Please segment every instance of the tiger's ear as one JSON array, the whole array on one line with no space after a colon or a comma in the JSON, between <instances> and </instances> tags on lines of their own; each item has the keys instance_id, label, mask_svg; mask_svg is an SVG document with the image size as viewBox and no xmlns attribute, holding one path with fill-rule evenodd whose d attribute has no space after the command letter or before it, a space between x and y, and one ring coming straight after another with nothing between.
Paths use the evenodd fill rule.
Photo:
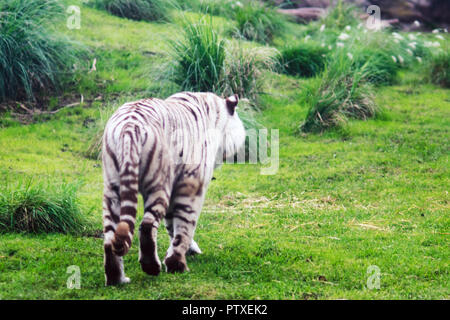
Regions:
<instances>
[{"instance_id":1,"label":"tiger's ear","mask_svg":"<svg viewBox=\"0 0 450 320\"><path fill-rule=\"evenodd\" d=\"M226 105L228 110L230 114L230 115L234 115L235 109L238 103L238 96L239 95L235 94L226 99Z\"/></svg>"}]
</instances>

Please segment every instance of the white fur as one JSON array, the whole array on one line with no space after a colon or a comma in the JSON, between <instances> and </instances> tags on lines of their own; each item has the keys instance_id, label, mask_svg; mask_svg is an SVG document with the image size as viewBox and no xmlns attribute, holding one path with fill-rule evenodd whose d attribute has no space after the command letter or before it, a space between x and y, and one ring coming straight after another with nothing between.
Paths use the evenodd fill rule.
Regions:
<instances>
[{"instance_id":1,"label":"white fur","mask_svg":"<svg viewBox=\"0 0 450 320\"><path fill-rule=\"evenodd\" d=\"M223 159L228 158L232 159L234 156L244 144L246 135L245 129L241 120L238 115L237 110L236 112L237 106L233 114L231 116L225 103L224 102L222 114L227 115L222 137L220 139L219 146L221 146L218 151L216 159L216 163L219 162L219 165L215 164L215 168L221 165L221 161L217 161ZM236 96L232 96L227 99L232 102L237 102Z\"/></svg>"}]
</instances>

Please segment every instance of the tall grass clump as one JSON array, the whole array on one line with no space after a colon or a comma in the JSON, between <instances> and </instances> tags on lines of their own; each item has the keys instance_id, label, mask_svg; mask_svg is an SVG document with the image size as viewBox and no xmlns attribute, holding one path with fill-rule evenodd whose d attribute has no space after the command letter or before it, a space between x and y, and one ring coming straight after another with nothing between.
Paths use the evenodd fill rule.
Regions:
<instances>
[{"instance_id":1,"label":"tall grass clump","mask_svg":"<svg viewBox=\"0 0 450 320\"><path fill-rule=\"evenodd\" d=\"M90 4L98 9L102 9L107 11L114 15L134 20L141 21L139 20L161 22L168 21L171 7L171 1L163 0L93 0Z\"/></svg>"},{"instance_id":2,"label":"tall grass clump","mask_svg":"<svg viewBox=\"0 0 450 320\"><path fill-rule=\"evenodd\" d=\"M306 43L300 43L300 44L284 47L281 51L280 59L283 66L283 72L293 76L308 77L312 77L321 72L322 72L325 66L327 57L328 50L322 46Z\"/></svg>"},{"instance_id":3,"label":"tall grass clump","mask_svg":"<svg viewBox=\"0 0 450 320\"><path fill-rule=\"evenodd\" d=\"M100 116L97 120L89 133L90 139L88 143L88 146L83 155L85 157L92 160L101 160L102 146L104 130L108 121L117 109L126 101L133 98L123 97L123 98L109 105L105 108L99 109Z\"/></svg>"},{"instance_id":4,"label":"tall grass clump","mask_svg":"<svg viewBox=\"0 0 450 320\"><path fill-rule=\"evenodd\" d=\"M182 32L182 39L171 42L171 53L175 63L171 77L180 86L182 90L195 91L209 91L216 92L220 91L221 83L224 73L224 65L226 56L225 45L225 41L219 37L218 33L213 28L211 19L202 18L196 23L185 21Z\"/></svg>"},{"instance_id":5,"label":"tall grass clump","mask_svg":"<svg viewBox=\"0 0 450 320\"><path fill-rule=\"evenodd\" d=\"M220 95L226 95L237 94L242 98L250 99L254 104L262 90L263 79L266 72L274 71L279 68L279 53L276 49L264 48L247 48L240 44L233 44L220 38L212 26L211 19L203 17L197 22L185 22L182 29L183 36L178 40L171 43L171 51L173 62L168 75L163 77L170 79L179 86L179 90L213 92Z\"/></svg>"},{"instance_id":6,"label":"tall grass clump","mask_svg":"<svg viewBox=\"0 0 450 320\"><path fill-rule=\"evenodd\" d=\"M359 68L355 68L352 60L348 58L344 51L336 53L327 66L320 78L316 78L314 84L309 89L306 94L306 98L307 102L310 106L306 119L299 129L304 132L313 132L322 131L334 127L339 127L349 119L366 119L374 116L377 110L371 92L371 87L367 80L367 69L368 63Z\"/></svg>"},{"instance_id":7,"label":"tall grass clump","mask_svg":"<svg viewBox=\"0 0 450 320\"><path fill-rule=\"evenodd\" d=\"M178 9L190 11L195 12L206 13L211 15L228 17L232 17L233 11L236 7L236 3L239 1L231 0L188 0L190 1L182 0L177 0L175 5Z\"/></svg>"},{"instance_id":8,"label":"tall grass clump","mask_svg":"<svg viewBox=\"0 0 450 320\"><path fill-rule=\"evenodd\" d=\"M260 92L261 93L264 81L264 73L277 70L279 67L279 53L277 50L264 47L249 48L245 48L241 45L234 45L227 49L227 58L225 64L225 71L221 91L225 95L237 94L242 98L246 98L256 105Z\"/></svg>"},{"instance_id":9,"label":"tall grass clump","mask_svg":"<svg viewBox=\"0 0 450 320\"><path fill-rule=\"evenodd\" d=\"M425 69L426 79L430 82L441 86L445 88L450 88L450 53L445 50L433 55L426 61L425 65Z\"/></svg>"},{"instance_id":10,"label":"tall grass clump","mask_svg":"<svg viewBox=\"0 0 450 320\"><path fill-rule=\"evenodd\" d=\"M41 183L36 184L20 182L16 187L9 184L0 186L0 232L50 233L79 234L83 234L87 231L91 231L92 224L88 222L81 212L80 205L76 196L77 186L73 184L66 184L47 186Z\"/></svg>"},{"instance_id":11,"label":"tall grass clump","mask_svg":"<svg viewBox=\"0 0 450 320\"><path fill-rule=\"evenodd\" d=\"M56 33L54 28L60 23L64 23L64 7L56 0L2 0L0 4L0 100L12 99L25 100L34 100L38 92L46 90L57 89L65 75L71 72L71 68L76 59L80 48L66 38Z\"/></svg>"},{"instance_id":12,"label":"tall grass clump","mask_svg":"<svg viewBox=\"0 0 450 320\"><path fill-rule=\"evenodd\" d=\"M400 65L394 61L390 53L382 48L361 47L354 52L355 59L354 68L359 69L365 68L366 80L371 83L378 85L389 85L393 83L397 75L398 70L400 69Z\"/></svg>"},{"instance_id":13,"label":"tall grass clump","mask_svg":"<svg viewBox=\"0 0 450 320\"><path fill-rule=\"evenodd\" d=\"M239 5L234 8L234 19L237 25L237 29L234 31L234 35L247 40L260 42L261 43L268 43L272 41L274 37L282 34L286 27L286 17L277 12L275 9L258 1L245 1L244 3Z\"/></svg>"},{"instance_id":14,"label":"tall grass clump","mask_svg":"<svg viewBox=\"0 0 450 320\"><path fill-rule=\"evenodd\" d=\"M356 32L349 33L354 41L349 47L350 52L355 56L355 67L359 68L365 65L368 81L377 85L390 85L395 81L398 71L402 69L413 67L419 62L426 60L431 56L431 50L427 46L422 36L411 34L407 36L403 36L395 32L382 31L365 33L355 29Z\"/></svg>"},{"instance_id":15,"label":"tall grass clump","mask_svg":"<svg viewBox=\"0 0 450 320\"><path fill-rule=\"evenodd\" d=\"M321 23L325 25L328 28L339 29L343 29L348 26L352 26L357 25L358 21L356 13L356 8L354 5L346 3L341 0L338 0L335 6L330 8L326 16L321 19Z\"/></svg>"}]
</instances>

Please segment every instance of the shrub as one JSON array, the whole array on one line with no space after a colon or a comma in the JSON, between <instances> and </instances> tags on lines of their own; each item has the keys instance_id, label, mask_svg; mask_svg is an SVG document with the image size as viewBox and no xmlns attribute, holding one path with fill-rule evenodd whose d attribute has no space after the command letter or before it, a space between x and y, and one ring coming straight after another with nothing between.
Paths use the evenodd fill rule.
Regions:
<instances>
[{"instance_id":1,"label":"shrub","mask_svg":"<svg viewBox=\"0 0 450 320\"><path fill-rule=\"evenodd\" d=\"M183 26L183 37L179 40L171 43L173 62L168 75L163 76L162 82L167 77L179 85L179 89L189 91L203 91L214 92L220 95L230 95L236 93L242 98L247 98L255 102L261 90L263 74L267 71L274 71L278 66L278 50L266 48L245 48L241 45L232 45L226 49L226 42L220 38L212 26L211 21L204 17L197 23L185 22Z\"/></svg>"},{"instance_id":2,"label":"shrub","mask_svg":"<svg viewBox=\"0 0 450 320\"><path fill-rule=\"evenodd\" d=\"M413 51L414 56L419 57L423 59L426 59L430 57L432 53L431 52L430 48L426 47L424 42L423 40L420 40L416 41L416 44L412 51Z\"/></svg>"},{"instance_id":3,"label":"shrub","mask_svg":"<svg viewBox=\"0 0 450 320\"><path fill-rule=\"evenodd\" d=\"M215 92L220 91L221 81L223 77L225 59L226 55L225 50L225 41L219 37L218 33L213 28L212 21L203 18L197 23L185 22L183 26L183 36L181 40L171 42L171 52L175 63L172 76L174 82L180 85L182 90L195 91L210 91Z\"/></svg>"},{"instance_id":4,"label":"shrub","mask_svg":"<svg viewBox=\"0 0 450 320\"><path fill-rule=\"evenodd\" d=\"M284 73L295 76L308 77L312 77L324 70L326 60L326 56L328 50L317 45L304 43L286 47L281 50L281 62L284 68Z\"/></svg>"},{"instance_id":5,"label":"shrub","mask_svg":"<svg viewBox=\"0 0 450 320\"><path fill-rule=\"evenodd\" d=\"M352 35L356 40L353 47L357 68L367 63L366 67L368 76L368 81L378 85L388 85L393 83L399 69L408 68L415 65L417 61L427 60L431 54L431 50L426 45L422 36L413 34L403 35L393 32L380 31L375 33L371 32L368 33L358 32Z\"/></svg>"},{"instance_id":6,"label":"shrub","mask_svg":"<svg viewBox=\"0 0 450 320\"><path fill-rule=\"evenodd\" d=\"M336 6L332 7L324 18L320 19L323 21L321 21L327 28L342 29L349 25L355 25L358 23L358 19L356 17L356 7L353 5L345 3L341 0L338 0Z\"/></svg>"},{"instance_id":7,"label":"shrub","mask_svg":"<svg viewBox=\"0 0 450 320\"><path fill-rule=\"evenodd\" d=\"M176 6L180 9L185 10L196 12L207 13L212 15L229 17L233 17L233 11L236 6L236 1L232 0L192 0L188 1L182 0L177 0Z\"/></svg>"},{"instance_id":8,"label":"shrub","mask_svg":"<svg viewBox=\"0 0 450 320\"><path fill-rule=\"evenodd\" d=\"M425 65L426 71L426 78L431 82L437 85L439 85L445 88L450 88L450 53L447 51L443 51L430 57L427 61Z\"/></svg>"},{"instance_id":9,"label":"shrub","mask_svg":"<svg viewBox=\"0 0 450 320\"><path fill-rule=\"evenodd\" d=\"M379 85L387 85L392 84L396 77L399 66L392 58L392 56L386 50L382 49L378 49L372 48L362 47L354 53L355 59L354 68L359 69L364 68L365 72L365 77L368 82Z\"/></svg>"},{"instance_id":10,"label":"shrub","mask_svg":"<svg viewBox=\"0 0 450 320\"><path fill-rule=\"evenodd\" d=\"M58 88L65 73L70 72L71 67L75 61L81 47L77 46L66 38L55 33L54 26L62 21L64 11L58 0L5 0L0 3L0 100L10 99L29 100L34 100L39 91Z\"/></svg>"},{"instance_id":11,"label":"shrub","mask_svg":"<svg viewBox=\"0 0 450 320\"><path fill-rule=\"evenodd\" d=\"M375 116L377 109L372 97L370 85L366 83L367 75L367 71L365 66L357 69L351 61L342 50L336 54L328 64L321 78L316 79L313 86L308 89L306 99L310 106L306 119L300 128L303 132L322 131L328 128L341 126L348 118L365 119Z\"/></svg>"},{"instance_id":12,"label":"shrub","mask_svg":"<svg viewBox=\"0 0 450 320\"><path fill-rule=\"evenodd\" d=\"M245 48L240 45L229 48L225 65L225 72L221 91L225 95L237 94L242 98L249 98L253 103L257 102L258 96L262 89L264 72L269 71L274 71L278 65L278 50L263 47L255 48Z\"/></svg>"},{"instance_id":13,"label":"shrub","mask_svg":"<svg viewBox=\"0 0 450 320\"><path fill-rule=\"evenodd\" d=\"M237 24L237 28L234 35L249 40L264 43L271 42L275 36L282 34L285 28L285 17L278 13L275 9L260 3L247 1L243 4L234 8L234 18Z\"/></svg>"},{"instance_id":14,"label":"shrub","mask_svg":"<svg viewBox=\"0 0 450 320\"><path fill-rule=\"evenodd\" d=\"M53 185L46 187L42 184L21 183L16 187L7 184L0 187L0 232L53 233L82 234L89 230L92 226L82 215L76 194L77 186L73 184L62 184L58 186Z\"/></svg>"},{"instance_id":15,"label":"shrub","mask_svg":"<svg viewBox=\"0 0 450 320\"><path fill-rule=\"evenodd\" d=\"M257 138L259 138L258 131L265 128L257 120L259 111L256 107L254 103L245 98L239 100L238 111L237 111L246 131L246 137L245 142L243 147L245 151L245 161L249 162L252 158L254 159L258 153L258 145L263 142ZM268 148L269 148L269 141L265 141ZM235 159L236 163L238 159L236 154Z\"/></svg>"},{"instance_id":16,"label":"shrub","mask_svg":"<svg viewBox=\"0 0 450 320\"><path fill-rule=\"evenodd\" d=\"M201 0L188 0L190 1L182 0L176 0L175 3L175 7L181 10L185 10L198 11L201 5Z\"/></svg>"},{"instance_id":17,"label":"shrub","mask_svg":"<svg viewBox=\"0 0 450 320\"><path fill-rule=\"evenodd\" d=\"M109 105L105 108L100 109L100 117L95 123L89 135L91 136L87 150L83 154L83 156L89 159L94 160L101 160L102 145L104 130L109 119L119 107L123 103L129 99L127 97L123 97L123 100L118 101ZM134 99L137 97L133 97Z\"/></svg>"},{"instance_id":18,"label":"shrub","mask_svg":"<svg viewBox=\"0 0 450 320\"><path fill-rule=\"evenodd\" d=\"M102 122L99 126L99 127L94 133L91 139L90 140L89 145L87 149L84 153L83 155L88 159L95 160L100 160L102 155L102 143L104 130L106 123Z\"/></svg>"},{"instance_id":19,"label":"shrub","mask_svg":"<svg viewBox=\"0 0 450 320\"><path fill-rule=\"evenodd\" d=\"M105 10L116 16L123 17L134 20L155 21L160 22L169 20L169 11L170 1L162 0L94 0L92 4L96 8Z\"/></svg>"}]
</instances>

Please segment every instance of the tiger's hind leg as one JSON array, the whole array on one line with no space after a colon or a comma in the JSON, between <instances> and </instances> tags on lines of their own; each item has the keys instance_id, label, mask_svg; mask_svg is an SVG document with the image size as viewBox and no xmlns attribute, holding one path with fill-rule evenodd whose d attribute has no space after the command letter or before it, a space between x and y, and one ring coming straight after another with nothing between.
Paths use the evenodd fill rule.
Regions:
<instances>
[{"instance_id":1,"label":"tiger's hind leg","mask_svg":"<svg viewBox=\"0 0 450 320\"><path fill-rule=\"evenodd\" d=\"M119 189L118 185L106 185L104 190L103 207L104 247L104 267L105 271L106 285L115 285L130 282L130 278L126 277L124 271L123 258L114 254L112 248L112 241L117 225L120 220L120 212Z\"/></svg>"},{"instance_id":2,"label":"tiger's hind leg","mask_svg":"<svg viewBox=\"0 0 450 320\"><path fill-rule=\"evenodd\" d=\"M197 222L203 202L204 196L204 191L203 184L198 180L194 178L186 178L180 180L177 184L174 191L174 195L171 205L170 215L167 216L170 224L168 228L170 236L170 230L173 230L173 237L164 262L168 273L189 271L186 261L186 255L192 244Z\"/></svg>"},{"instance_id":3,"label":"tiger's hind leg","mask_svg":"<svg viewBox=\"0 0 450 320\"><path fill-rule=\"evenodd\" d=\"M172 214L170 213L167 215L171 217L172 218L167 218L166 216L165 223L166 229L168 233L170 240L171 243L173 239L173 221ZM203 253L194 239L192 239L192 241L188 250L186 253L186 255L195 255Z\"/></svg>"},{"instance_id":4,"label":"tiger's hind leg","mask_svg":"<svg viewBox=\"0 0 450 320\"><path fill-rule=\"evenodd\" d=\"M169 201L168 191L162 187L160 188L153 188L153 193L144 196L144 217L139 229L140 244L139 259L140 264L143 271L150 275L159 275L161 268L161 263L158 256L157 249L157 232L161 219L165 216Z\"/></svg>"}]
</instances>

